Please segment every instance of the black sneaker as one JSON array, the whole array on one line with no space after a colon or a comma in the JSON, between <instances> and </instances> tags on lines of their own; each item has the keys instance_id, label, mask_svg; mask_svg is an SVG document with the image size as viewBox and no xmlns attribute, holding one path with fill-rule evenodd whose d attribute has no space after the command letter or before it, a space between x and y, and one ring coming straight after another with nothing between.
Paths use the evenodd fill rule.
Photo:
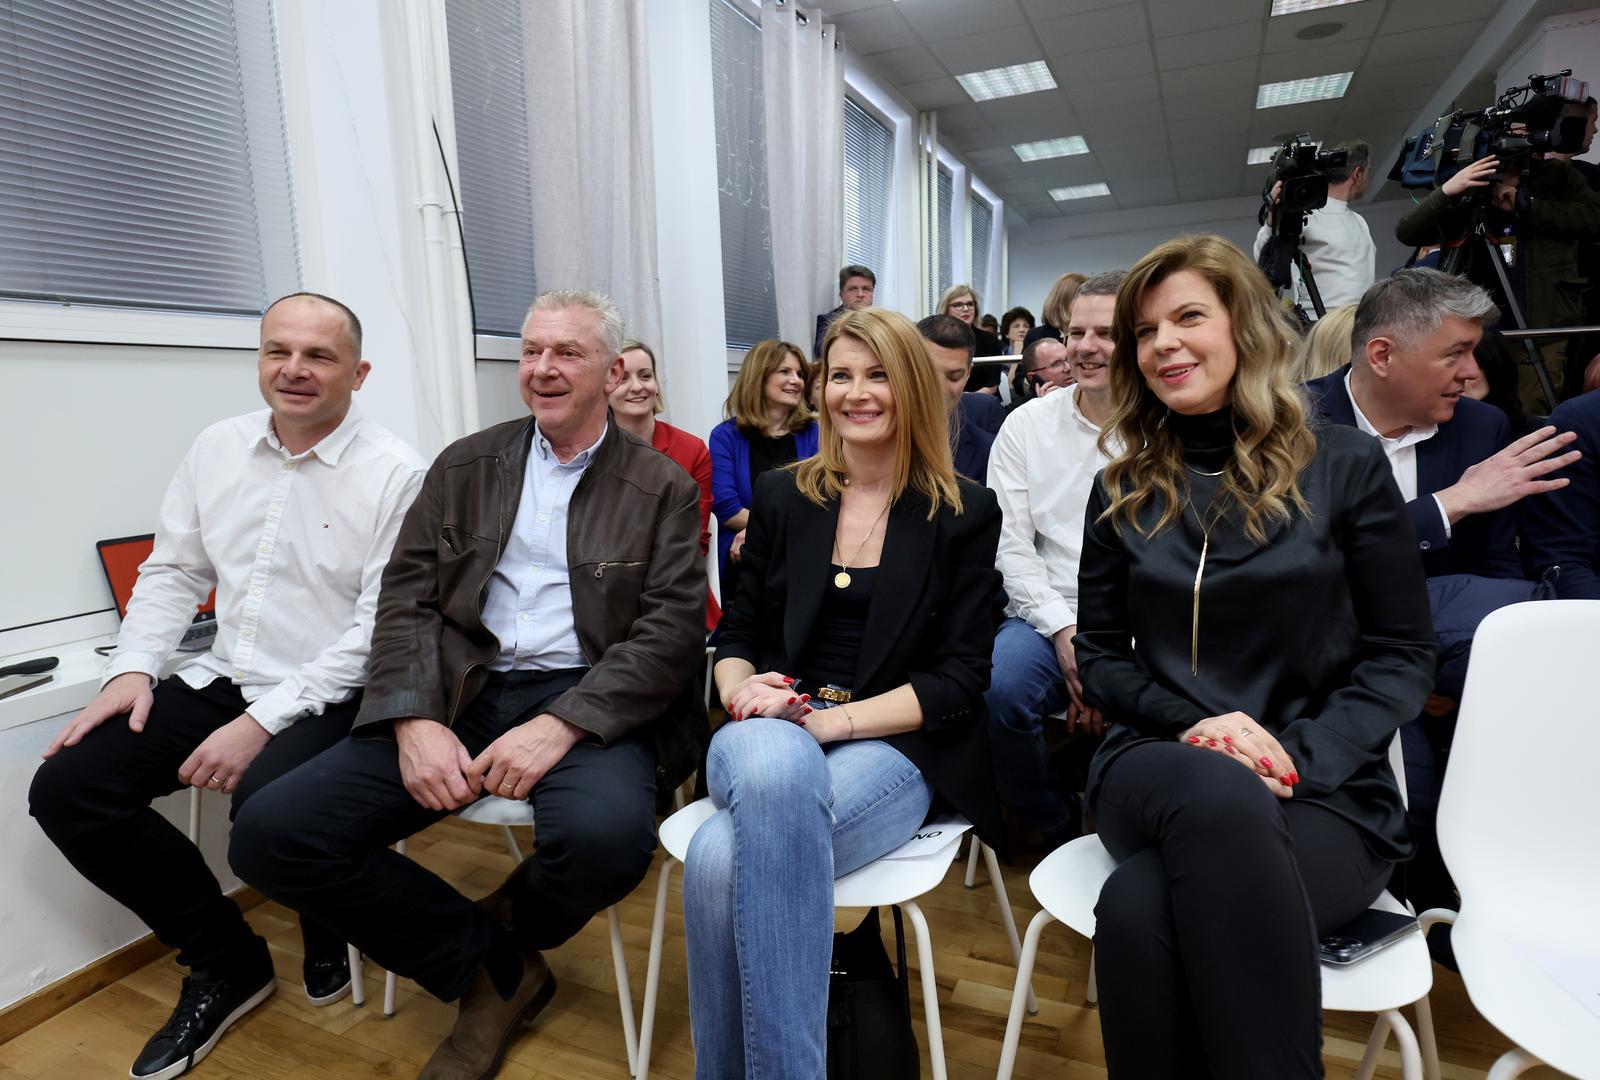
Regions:
<instances>
[{"instance_id":1,"label":"black sneaker","mask_svg":"<svg viewBox=\"0 0 1600 1080\"><path fill-rule=\"evenodd\" d=\"M270 996L275 988L273 973L269 965L262 974L218 976L196 972L184 978L178 1003L167 1023L147 1043L130 1070L132 1080L165 1080L182 1075L206 1057L228 1027Z\"/></svg>"},{"instance_id":2,"label":"black sneaker","mask_svg":"<svg viewBox=\"0 0 1600 1080\"><path fill-rule=\"evenodd\" d=\"M306 996L312 1005L322 1007L338 1001L350 992L352 981L347 949L341 946L336 954L323 957L307 955L303 963L303 985Z\"/></svg>"}]
</instances>

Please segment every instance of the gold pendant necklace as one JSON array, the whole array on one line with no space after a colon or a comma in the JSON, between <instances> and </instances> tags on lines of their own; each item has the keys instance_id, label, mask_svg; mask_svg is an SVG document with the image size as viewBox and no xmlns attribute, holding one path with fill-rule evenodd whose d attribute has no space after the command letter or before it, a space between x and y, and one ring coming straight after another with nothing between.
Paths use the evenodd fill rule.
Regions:
<instances>
[{"instance_id":1,"label":"gold pendant necklace","mask_svg":"<svg viewBox=\"0 0 1600 1080\"><path fill-rule=\"evenodd\" d=\"M1209 534L1223 515L1219 513L1211 516L1211 520L1209 525L1202 521L1199 514L1190 502L1189 507L1202 531L1202 547L1198 562L1193 591L1191 630L1191 675L1198 675L1198 636L1200 620L1200 594L1209 548ZM1212 506L1208 502L1208 516ZM1212 502L1216 501L1214 493Z\"/></svg>"},{"instance_id":2,"label":"gold pendant necklace","mask_svg":"<svg viewBox=\"0 0 1600 1080\"><path fill-rule=\"evenodd\" d=\"M838 535L836 530L834 549L834 554L839 555L840 571L834 576L833 581L835 587L842 590L849 587L852 581L848 565L843 558L839 546ZM867 543L875 531L877 525L883 518L889 507L889 501L886 500L882 509L874 520L865 537L859 546L853 558L858 558Z\"/></svg>"}]
</instances>

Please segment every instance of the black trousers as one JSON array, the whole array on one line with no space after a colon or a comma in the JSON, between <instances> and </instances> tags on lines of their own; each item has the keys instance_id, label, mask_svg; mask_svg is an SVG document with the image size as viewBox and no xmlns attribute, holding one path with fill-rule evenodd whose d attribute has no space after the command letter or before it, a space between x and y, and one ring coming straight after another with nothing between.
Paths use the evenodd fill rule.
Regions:
<instances>
[{"instance_id":1,"label":"black trousers","mask_svg":"<svg viewBox=\"0 0 1600 1080\"><path fill-rule=\"evenodd\" d=\"M418 804L403 786L395 741L386 737L348 738L278 781L251 800L235 822L228 855L235 872L266 895L327 926L392 971L411 978L442 1000L454 1000L467 990L491 953L511 948L504 932L447 882L389 846L447 816ZM580 742L535 785L530 796L537 820L535 853L508 884L514 901L516 946L545 950L568 940L598 912L626 897L647 873L656 842L654 809L656 754L648 734L635 732L607 746ZM581 677L582 671L495 674L451 729L474 757L507 730L535 716Z\"/></svg>"},{"instance_id":2,"label":"black trousers","mask_svg":"<svg viewBox=\"0 0 1600 1080\"><path fill-rule=\"evenodd\" d=\"M223 677L196 691L176 677L158 683L145 731L134 734L123 715L108 719L72 747L65 748L38 768L29 792L30 811L48 837L84 877L139 916L164 944L179 950L178 963L200 970L224 970L265 945L248 926L236 904L222 893L219 883L184 832L150 807L153 800L184 788L177 770L201 742L249 708L236 686ZM322 715L305 717L269 741L243 775L232 797L233 815L263 787L346 737L359 705L358 699L328 707ZM342 948L341 940L316 926L303 923L307 952L320 955Z\"/></svg>"},{"instance_id":3,"label":"black trousers","mask_svg":"<svg viewBox=\"0 0 1600 1080\"><path fill-rule=\"evenodd\" d=\"M1171 742L1136 744L1109 766L1095 795L1094 812L1100 837L1119 865L1107 881L1096 904L1096 964L1108 1074L1113 1078L1283 1078L1322 1077L1318 937L1340 926L1368 907L1384 888L1393 865L1371 852L1355 826L1317 805L1276 798L1252 772L1226 756Z\"/></svg>"}]
</instances>

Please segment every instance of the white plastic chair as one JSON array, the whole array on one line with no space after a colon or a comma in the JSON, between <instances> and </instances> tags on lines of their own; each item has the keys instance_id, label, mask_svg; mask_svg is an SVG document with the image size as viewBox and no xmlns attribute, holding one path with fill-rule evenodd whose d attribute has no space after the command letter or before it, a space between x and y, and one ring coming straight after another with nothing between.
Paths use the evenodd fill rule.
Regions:
<instances>
[{"instance_id":1,"label":"white plastic chair","mask_svg":"<svg viewBox=\"0 0 1600 1080\"><path fill-rule=\"evenodd\" d=\"M1432 964L1422 932L1349 966L1321 965L1323 1009L1378 1014L1356 1078L1371 1079L1391 1029L1397 1038L1404 1080L1438 1080L1439 1070L1431 1014L1427 997L1432 985ZM1028 885L1041 906L1026 932L996 1080L1011 1080L1021 1032L1023 989L1031 975L1043 929L1058 920L1092 941L1096 925L1094 909L1102 887L1117 865L1096 835L1077 838L1046 857L1031 874ZM1390 759L1404 797L1404 772L1398 736L1391 742ZM1385 890L1372 907L1410 915L1410 910ZM1091 1005L1098 999L1092 951L1086 997ZM1420 1040L1399 1009L1413 1003L1416 1009ZM1424 928L1439 920L1431 912L1421 918Z\"/></svg>"},{"instance_id":2,"label":"white plastic chair","mask_svg":"<svg viewBox=\"0 0 1600 1080\"><path fill-rule=\"evenodd\" d=\"M1489 1080L1506 1080L1542 1063L1577 1077L1600 1078L1600 1018L1557 981L1540 959L1588 976L1588 994L1595 994L1595 973L1600 971L1600 859L1592 831L1597 803L1594 784L1583 775L1583 755L1597 744L1595 648L1600 641L1600 600L1557 600L1512 605L1488 615L1477 630L1437 816L1438 844L1460 894L1460 912L1453 917L1452 946L1468 995L1479 1013L1518 1046L1494 1063Z\"/></svg>"},{"instance_id":3,"label":"white plastic chair","mask_svg":"<svg viewBox=\"0 0 1600 1080\"><path fill-rule=\"evenodd\" d=\"M514 866L521 864L524 854L512 831L513 826L535 826L533 805L525 800L511 800L489 795L458 811L454 815L463 821L500 827ZM630 1073L636 1071L638 1059L638 1036L632 1004L631 991L617 911L614 906L606 910L619 1004ZM349 959L352 976L352 1003L358 1007L364 1005L363 958L354 946L349 946ZM384 1015L387 1019L395 1014L396 976L390 971L385 978ZM396 852L404 855L406 842L402 840L395 845Z\"/></svg>"},{"instance_id":4,"label":"white plastic chair","mask_svg":"<svg viewBox=\"0 0 1600 1080\"><path fill-rule=\"evenodd\" d=\"M906 859L882 858L834 881L834 905L847 908L901 905L914 931L933 1078L947 1080L929 924L915 900L941 884L960 847L959 834L937 853ZM669 856L659 873L640 1032L640 1047L637 1080L647 1080L659 979L667 894L672 868L684 860L694 833L717 811L709 798L698 800L669 817L660 828L660 841ZM1015 922L994 852L986 845L981 845L1015 960L1020 950ZM1038 1011L1031 986L1025 988L1030 1011Z\"/></svg>"}]
</instances>

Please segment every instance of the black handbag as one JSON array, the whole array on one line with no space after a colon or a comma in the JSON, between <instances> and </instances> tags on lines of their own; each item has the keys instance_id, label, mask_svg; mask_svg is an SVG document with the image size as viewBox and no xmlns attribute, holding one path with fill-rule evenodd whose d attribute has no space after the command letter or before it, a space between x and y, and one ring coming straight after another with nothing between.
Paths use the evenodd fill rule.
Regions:
<instances>
[{"instance_id":1,"label":"black handbag","mask_svg":"<svg viewBox=\"0 0 1600 1080\"><path fill-rule=\"evenodd\" d=\"M834 934L827 1017L827 1080L912 1080L920 1077L919 1051L912 1025L902 917L899 906L892 906L896 933L897 968L892 967L882 941L877 908L872 908L854 930Z\"/></svg>"}]
</instances>

